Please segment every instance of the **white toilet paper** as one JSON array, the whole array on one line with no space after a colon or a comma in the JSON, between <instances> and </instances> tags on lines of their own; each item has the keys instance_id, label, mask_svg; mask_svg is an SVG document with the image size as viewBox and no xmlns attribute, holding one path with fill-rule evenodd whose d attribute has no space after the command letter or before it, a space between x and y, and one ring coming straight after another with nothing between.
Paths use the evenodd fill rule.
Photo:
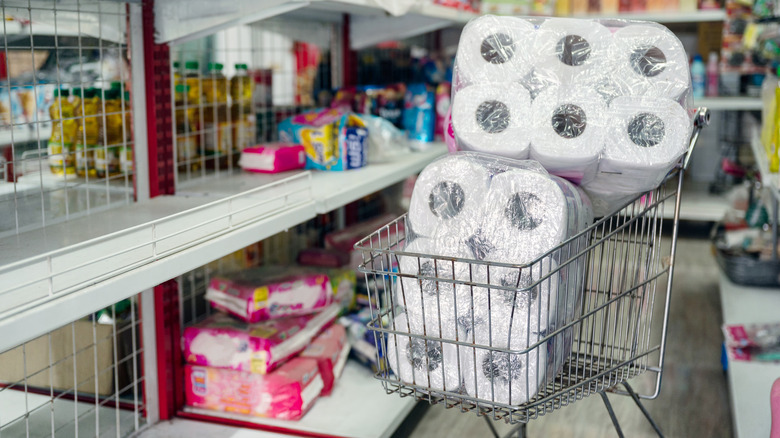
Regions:
<instances>
[{"instance_id":1,"label":"white toilet paper","mask_svg":"<svg viewBox=\"0 0 780 438\"><path fill-rule=\"evenodd\" d=\"M400 380L407 383L437 390L456 391L461 385L458 350L455 345L396 334L389 333L387 339L387 359L391 369ZM389 329L397 331L411 333L416 331L414 325L405 314L400 314L394 318Z\"/></svg>"},{"instance_id":2,"label":"white toilet paper","mask_svg":"<svg viewBox=\"0 0 780 438\"><path fill-rule=\"evenodd\" d=\"M538 74L560 84L587 86L600 76L608 61L612 46L612 35L609 29L596 21L562 18L550 18L543 22L539 28L535 39L534 56L534 71Z\"/></svg>"},{"instance_id":3,"label":"white toilet paper","mask_svg":"<svg viewBox=\"0 0 780 438\"><path fill-rule=\"evenodd\" d=\"M458 46L455 66L456 90L473 83L497 82L502 83L516 82L525 76L530 69L530 58L529 54L532 47L535 30L534 25L520 18L485 15L471 21L464 27Z\"/></svg>"},{"instance_id":4,"label":"white toilet paper","mask_svg":"<svg viewBox=\"0 0 780 438\"><path fill-rule=\"evenodd\" d=\"M614 53L611 57L617 60L617 66L612 76L624 96L644 96L665 97L677 100L683 97L691 88L688 57L680 41L673 33L663 26L648 24L634 24L617 30L614 34Z\"/></svg>"},{"instance_id":5,"label":"white toilet paper","mask_svg":"<svg viewBox=\"0 0 780 438\"><path fill-rule=\"evenodd\" d=\"M476 161L460 155L450 155L437 160L428 165L418 177L413 190L409 211L409 221L414 232L419 235L432 237L440 224L444 224L456 218L462 220L461 224L465 224L477 217L482 204L483 197L490 181L490 176L487 170Z\"/></svg>"},{"instance_id":6,"label":"white toilet paper","mask_svg":"<svg viewBox=\"0 0 780 438\"><path fill-rule=\"evenodd\" d=\"M529 123L531 112L531 101L529 91L520 84L511 83L509 84L480 84L469 86L455 93L452 106L452 124L455 136L463 149L489 153L517 159L527 158L531 136Z\"/></svg>"},{"instance_id":7,"label":"white toilet paper","mask_svg":"<svg viewBox=\"0 0 780 438\"><path fill-rule=\"evenodd\" d=\"M578 183L585 183L595 177L601 152L604 146L607 123L607 108L600 97L586 88L550 87L539 94L532 105L532 124L533 133L530 157L538 161L551 173Z\"/></svg>"}]
</instances>

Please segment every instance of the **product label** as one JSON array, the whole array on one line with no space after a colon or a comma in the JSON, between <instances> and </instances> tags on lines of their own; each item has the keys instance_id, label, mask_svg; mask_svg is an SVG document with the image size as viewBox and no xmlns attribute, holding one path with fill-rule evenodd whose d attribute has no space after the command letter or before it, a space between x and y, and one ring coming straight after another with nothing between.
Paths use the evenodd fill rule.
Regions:
<instances>
[{"instance_id":1,"label":"product label","mask_svg":"<svg viewBox=\"0 0 780 438\"><path fill-rule=\"evenodd\" d=\"M262 287L255 289L253 298L255 310L259 310L267 307L268 303L267 303L269 295L269 290L267 286L262 286Z\"/></svg>"},{"instance_id":2,"label":"product label","mask_svg":"<svg viewBox=\"0 0 780 438\"><path fill-rule=\"evenodd\" d=\"M195 159L198 155L198 136L193 134L177 136L176 146L177 152L177 158L179 162Z\"/></svg>"},{"instance_id":3,"label":"product label","mask_svg":"<svg viewBox=\"0 0 780 438\"><path fill-rule=\"evenodd\" d=\"M231 137L232 131L230 125L226 122L222 122L218 123L205 123L204 146L207 153L215 153L226 154L230 148Z\"/></svg>"},{"instance_id":4,"label":"product label","mask_svg":"<svg viewBox=\"0 0 780 438\"><path fill-rule=\"evenodd\" d=\"M207 385L207 371L199 369L195 369L191 374L191 382L193 393L200 396L206 396L208 392Z\"/></svg>"},{"instance_id":5,"label":"product label","mask_svg":"<svg viewBox=\"0 0 780 438\"><path fill-rule=\"evenodd\" d=\"M250 363L251 372L253 373L266 374L268 366L268 356L266 351L260 351L253 354Z\"/></svg>"},{"instance_id":6,"label":"product label","mask_svg":"<svg viewBox=\"0 0 780 438\"><path fill-rule=\"evenodd\" d=\"M61 143L53 142L49 142L47 147L48 157L48 162L51 168L56 168L61 170L63 166L63 157L62 153L63 151L63 147Z\"/></svg>"}]
</instances>

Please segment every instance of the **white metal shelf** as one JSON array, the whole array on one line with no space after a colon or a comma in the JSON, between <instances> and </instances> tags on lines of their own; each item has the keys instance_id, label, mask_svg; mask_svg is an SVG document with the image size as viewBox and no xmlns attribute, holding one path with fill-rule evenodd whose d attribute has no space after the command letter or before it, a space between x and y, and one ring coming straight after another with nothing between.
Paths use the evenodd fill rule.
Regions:
<instances>
[{"instance_id":1,"label":"white metal shelf","mask_svg":"<svg viewBox=\"0 0 780 438\"><path fill-rule=\"evenodd\" d=\"M397 394L387 395L370 370L350 360L330 396L317 399L312 408L304 417L297 421L289 421L255 417L191 408L184 408L186 412L253 423L289 433L314 433L331 436L362 438L385 438L391 436L415 405L415 400L409 397L401 398ZM155 425L140 435L144 438L158 438L174 436L227 438L255 438L290 435L278 435L268 432L186 420L178 419Z\"/></svg>"},{"instance_id":2,"label":"white metal shelf","mask_svg":"<svg viewBox=\"0 0 780 438\"><path fill-rule=\"evenodd\" d=\"M0 352L57 328L74 319L95 311L239 249L251 242L258 241L399 181L421 170L432 160L446 151L444 144L436 144L430 151L400 156L391 162L371 165L364 169L340 173L330 172L302 172L279 176L241 174L221 179L213 179L203 183L205 191L193 186L175 196L163 196L46 227L46 233L32 231L0 239L0 334Z\"/></svg>"},{"instance_id":3,"label":"white metal shelf","mask_svg":"<svg viewBox=\"0 0 780 438\"><path fill-rule=\"evenodd\" d=\"M735 436L741 438L769 436L771 416L769 401L770 388L775 379L780 378L780 365L775 363L764 363L737 361L729 361L728 379ZM774 323L778 321L780 305L780 289L748 287L734 284L721 272L720 289L721 304L724 324Z\"/></svg>"},{"instance_id":4,"label":"white metal shelf","mask_svg":"<svg viewBox=\"0 0 780 438\"><path fill-rule=\"evenodd\" d=\"M706 107L710 110L743 110L747 111L752 110L762 110L762 100L758 97L705 97L707 98L695 99L693 105L697 107L702 106Z\"/></svg>"},{"instance_id":5,"label":"white metal shelf","mask_svg":"<svg viewBox=\"0 0 780 438\"><path fill-rule=\"evenodd\" d=\"M574 15L573 18L621 19L648 21L652 21L666 24L675 23L717 22L725 20L726 16L726 11L720 8L715 10L699 10L687 12L676 11L638 12L611 14L594 14Z\"/></svg>"}]
</instances>

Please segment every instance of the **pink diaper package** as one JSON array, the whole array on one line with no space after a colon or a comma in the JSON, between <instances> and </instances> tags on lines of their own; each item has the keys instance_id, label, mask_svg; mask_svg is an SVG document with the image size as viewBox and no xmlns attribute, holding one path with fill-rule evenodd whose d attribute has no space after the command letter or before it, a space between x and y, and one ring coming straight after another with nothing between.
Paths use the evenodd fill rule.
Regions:
<instances>
[{"instance_id":1,"label":"pink diaper package","mask_svg":"<svg viewBox=\"0 0 780 438\"><path fill-rule=\"evenodd\" d=\"M247 171L262 173L275 173L304 168L306 161L305 148L301 145L297 145L281 143L275 144L260 145L246 148L241 152L241 156L238 165Z\"/></svg>"},{"instance_id":2,"label":"pink diaper package","mask_svg":"<svg viewBox=\"0 0 780 438\"><path fill-rule=\"evenodd\" d=\"M333 304L319 312L311 315L290 317L251 324L244 323L222 313L218 313L195 325L185 328L183 336L183 350L186 362L195 365L200 365L265 374L276 368L289 358L302 350L329 324L335 319L340 311L339 304Z\"/></svg>"},{"instance_id":3,"label":"pink diaper package","mask_svg":"<svg viewBox=\"0 0 780 438\"><path fill-rule=\"evenodd\" d=\"M323 384L315 360L296 357L271 374L263 375L217 368L189 365L185 365L186 404L192 407L248 415L289 420L298 420L309 410L321 391Z\"/></svg>"},{"instance_id":4,"label":"pink diaper package","mask_svg":"<svg viewBox=\"0 0 780 438\"><path fill-rule=\"evenodd\" d=\"M339 324L334 324L316 338L299 356L316 360L318 365L320 374L324 385L320 396L326 396L330 394L336 381L340 376L346 363L350 350L350 345L348 341L345 328Z\"/></svg>"},{"instance_id":5,"label":"pink diaper package","mask_svg":"<svg viewBox=\"0 0 780 438\"><path fill-rule=\"evenodd\" d=\"M205 297L214 307L230 313L248 322L256 322L288 316L307 314L331 304L333 297L332 289L327 275L323 273L314 273L303 271L292 271L287 267L268 266L241 271L212 279L207 290Z\"/></svg>"}]
</instances>

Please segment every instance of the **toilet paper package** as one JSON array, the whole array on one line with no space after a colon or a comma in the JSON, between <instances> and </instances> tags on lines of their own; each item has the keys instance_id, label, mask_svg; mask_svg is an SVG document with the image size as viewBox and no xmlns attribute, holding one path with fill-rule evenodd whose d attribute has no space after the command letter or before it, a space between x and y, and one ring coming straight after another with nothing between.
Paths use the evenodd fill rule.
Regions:
<instances>
[{"instance_id":1,"label":"toilet paper package","mask_svg":"<svg viewBox=\"0 0 780 438\"><path fill-rule=\"evenodd\" d=\"M327 306L332 302L333 294L327 274L308 271L291 271L288 267L266 266L260 268L250 269L214 278L210 282L205 298L216 308L230 313L247 322L255 322L287 316L306 314Z\"/></svg>"},{"instance_id":2,"label":"toilet paper package","mask_svg":"<svg viewBox=\"0 0 780 438\"><path fill-rule=\"evenodd\" d=\"M322 390L323 384L315 359L294 358L273 373L262 375L239 371L202 366L188 365L184 366L185 376L185 403L191 407L255 416L291 420L298 420L310 409Z\"/></svg>"},{"instance_id":3,"label":"toilet paper package","mask_svg":"<svg viewBox=\"0 0 780 438\"><path fill-rule=\"evenodd\" d=\"M197 324L185 328L182 338L183 350L185 359L189 364L199 365L265 374L271 371L293 355L301 351L320 331L338 316L340 308L337 304L333 304L317 314L278 319L252 324L248 324L230 317L222 313L217 313Z\"/></svg>"},{"instance_id":4,"label":"toilet paper package","mask_svg":"<svg viewBox=\"0 0 780 438\"><path fill-rule=\"evenodd\" d=\"M394 317L389 325L388 329L402 333L388 333L386 343L386 358L391 370L402 381L408 384L415 385L434 390L455 392L462 385L459 370L459 361L458 348L455 344L424 339L402 334L419 332L420 328L412 320L408 319L406 314L401 313Z\"/></svg>"}]
</instances>

